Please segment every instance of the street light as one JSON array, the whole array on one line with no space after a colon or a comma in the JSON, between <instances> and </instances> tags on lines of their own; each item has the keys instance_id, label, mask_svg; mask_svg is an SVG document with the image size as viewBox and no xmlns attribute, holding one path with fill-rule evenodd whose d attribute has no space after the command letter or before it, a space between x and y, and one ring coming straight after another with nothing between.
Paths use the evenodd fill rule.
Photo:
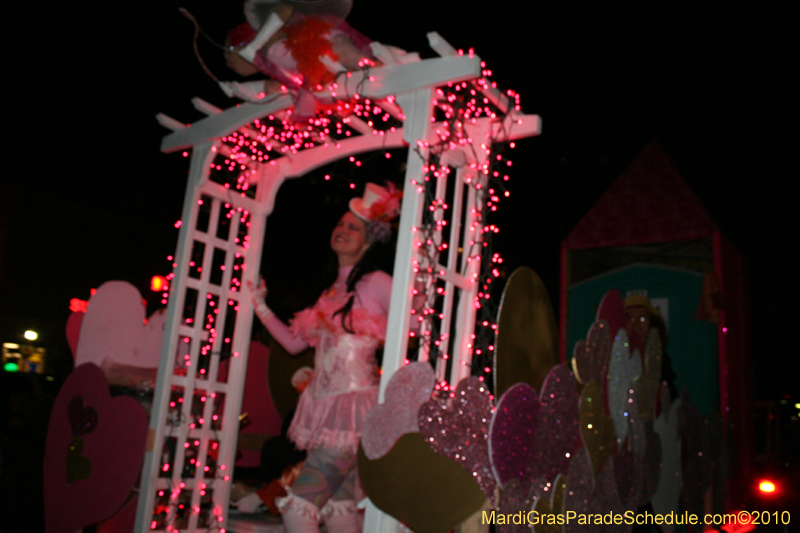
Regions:
<instances>
[{"instance_id":1,"label":"street light","mask_svg":"<svg viewBox=\"0 0 800 533\"><path fill-rule=\"evenodd\" d=\"M32 330L26 330L24 333L24 338L28 340L35 341L38 337L38 333Z\"/></svg>"}]
</instances>

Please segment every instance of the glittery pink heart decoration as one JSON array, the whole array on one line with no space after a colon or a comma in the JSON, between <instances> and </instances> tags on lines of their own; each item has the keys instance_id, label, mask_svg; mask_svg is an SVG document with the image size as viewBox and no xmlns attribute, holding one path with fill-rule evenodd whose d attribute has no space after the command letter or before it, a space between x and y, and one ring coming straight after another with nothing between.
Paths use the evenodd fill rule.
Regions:
<instances>
[{"instance_id":1,"label":"glittery pink heart decoration","mask_svg":"<svg viewBox=\"0 0 800 533\"><path fill-rule=\"evenodd\" d=\"M480 380L472 376L460 381L453 398L432 398L419 409L419 429L424 439L434 451L457 462L471 474L489 500L493 503L496 483L491 471L488 449L488 431L493 409L488 389Z\"/></svg>"},{"instance_id":2,"label":"glittery pink heart decoration","mask_svg":"<svg viewBox=\"0 0 800 533\"><path fill-rule=\"evenodd\" d=\"M578 516L587 514L594 489L592 469L588 453L585 448L581 448L571 456L566 481L566 488L564 500L564 512L573 512ZM569 532L580 533L587 533L590 529L588 525L580 524L575 520L566 525L565 530Z\"/></svg>"},{"instance_id":3,"label":"glittery pink heart decoration","mask_svg":"<svg viewBox=\"0 0 800 533\"><path fill-rule=\"evenodd\" d=\"M531 478L529 471L535 455L540 404L535 390L526 383L518 383L507 390L499 400L489 428L489 450L493 474L501 488L505 487L511 479L516 479L527 484Z\"/></svg>"},{"instance_id":4,"label":"glittery pink heart decoration","mask_svg":"<svg viewBox=\"0 0 800 533\"><path fill-rule=\"evenodd\" d=\"M608 325L605 321L595 321L592 325L586 338L577 342L573 354L572 367L576 377L581 384L588 383L591 379L601 383L605 380L612 342L612 334Z\"/></svg>"},{"instance_id":5,"label":"glittery pink heart decoration","mask_svg":"<svg viewBox=\"0 0 800 533\"><path fill-rule=\"evenodd\" d=\"M532 478L542 477L551 481L559 474L566 474L571 457L582 445L579 424L579 406L580 400L574 375L567 367L559 365L552 368L545 379L540 397L540 419L537 430L537 442L535 456L530 470Z\"/></svg>"},{"instance_id":6,"label":"glittery pink heart decoration","mask_svg":"<svg viewBox=\"0 0 800 533\"><path fill-rule=\"evenodd\" d=\"M387 385L384 403L373 407L366 416L361 439L362 447L367 458L375 460L386 455L401 436L407 433L415 433L420 431L418 417L421 406L430 399L435 382L435 373L428 362L415 362L404 366L395 372Z\"/></svg>"},{"instance_id":7,"label":"glittery pink heart decoration","mask_svg":"<svg viewBox=\"0 0 800 533\"><path fill-rule=\"evenodd\" d=\"M615 476L614 457L610 458L604 465L600 472L593 476L591 463L585 449L580 449L572 458L567 476L564 498L564 512L575 512L578 516L590 514L600 514L605 515L609 513L622 514L627 510L621 500L617 491ZM601 528L584 524L580 524L578 520L573 520L564 528L567 533L588 533L596 531L612 531L619 532L628 531L631 527L623 525L605 525Z\"/></svg>"},{"instance_id":8,"label":"glittery pink heart decoration","mask_svg":"<svg viewBox=\"0 0 800 533\"><path fill-rule=\"evenodd\" d=\"M506 485L501 491L498 506L497 513L504 516L514 516L520 513L525 517L531 509L534 503L530 492L531 486L526 482L522 482L517 478L511 478ZM497 523L496 526L498 533L530 533L530 528L526 521L522 520L520 524L514 524L512 519L512 523Z\"/></svg>"},{"instance_id":9,"label":"glittery pink heart decoration","mask_svg":"<svg viewBox=\"0 0 800 533\"><path fill-rule=\"evenodd\" d=\"M544 380L542 393L537 402L535 390L526 384L518 384L506 391L498 404L490 429L489 447L495 476L502 488L512 477L535 487L549 483L559 474L566 473L571 454L581 448L582 444L578 423L579 413L579 397L574 375L567 367L559 365L552 368Z\"/></svg>"}]
</instances>

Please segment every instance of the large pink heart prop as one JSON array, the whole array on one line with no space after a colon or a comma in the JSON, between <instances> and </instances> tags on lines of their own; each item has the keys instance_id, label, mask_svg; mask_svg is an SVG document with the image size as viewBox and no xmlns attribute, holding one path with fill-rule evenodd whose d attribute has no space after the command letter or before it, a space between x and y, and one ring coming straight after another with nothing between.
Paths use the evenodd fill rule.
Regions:
<instances>
[{"instance_id":1,"label":"large pink heart prop","mask_svg":"<svg viewBox=\"0 0 800 533\"><path fill-rule=\"evenodd\" d=\"M576 385L574 374L565 366L559 365L552 368L544 381L540 398L540 420L538 429L536 453L531 468L531 474L534 479L542 477L551 482L559 474L566 474L570 458L583 444L578 423L580 398Z\"/></svg>"},{"instance_id":2,"label":"large pink heart prop","mask_svg":"<svg viewBox=\"0 0 800 533\"><path fill-rule=\"evenodd\" d=\"M536 446L540 404L536 391L526 383L518 383L505 391L498 402L495 413L490 423L488 443L493 475L501 488L505 489L514 478L525 485L530 479L530 467L536 452Z\"/></svg>"},{"instance_id":3,"label":"large pink heart prop","mask_svg":"<svg viewBox=\"0 0 800 533\"><path fill-rule=\"evenodd\" d=\"M507 494L512 480L516 478L526 491L533 482L533 489L547 491L547 486L560 474L566 474L572 455L583 446L578 424L579 414L579 397L573 373L564 365L557 365L550 370L543 383L541 396L537 398L535 390L522 382L508 389L500 399L490 427L489 448L494 476L506 493L506 501L520 501L520 494Z\"/></svg>"},{"instance_id":4,"label":"large pink heart prop","mask_svg":"<svg viewBox=\"0 0 800 533\"><path fill-rule=\"evenodd\" d=\"M592 380L602 384L605 378L611 349L612 339L610 328L604 321L595 321L592 325L586 338L577 342L573 352L572 367L577 379L581 384L585 384Z\"/></svg>"},{"instance_id":5,"label":"large pink heart prop","mask_svg":"<svg viewBox=\"0 0 800 533\"><path fill-rule=\"evenodd\" d=\"M105 358L120 364L142 368L158 368L159 364L165 319L165 314L156 312L145 324L146 310L142 303L142 297L138 290L130 283L119 281L110 281L101 285L90 299L81 326L75 357L75 366L90 362L101 367Z\"/></svg>"},{"instance_id":6,"label":"large pink heart prop","mask_svg":"<svg viewBox=\"0 0 800 533\"><path fill-rule=\"evenodd\" d=\"M54 405L48 427L44 461L45 520L47 533L70 533L109 517L125 503L130 495L139 474L144 453L148 424L147 413L137 401L128 397L111 398L105 378L101 370L93 364L85 364L75 369L64 383ZM80 465L81 475L68 483L68 466ZM80 446L73 445L80 440Z\"/></svg>"},{"instance_id":7,"label":"large pink heart prop","mask_svg":"<svg viewBox=\"0 0 800 533\"><path fill-rule=\"evenodd\" d=\"M403 434L419 432L418 412L421 406L429 400L435 383L435 376L431 365L426 362L413 362L397 370L390 379L385 392L385 402L372 408L367 415L362 434L362 447L367 459L375 460L386 455Z\"/></svg>"}]
</instances>

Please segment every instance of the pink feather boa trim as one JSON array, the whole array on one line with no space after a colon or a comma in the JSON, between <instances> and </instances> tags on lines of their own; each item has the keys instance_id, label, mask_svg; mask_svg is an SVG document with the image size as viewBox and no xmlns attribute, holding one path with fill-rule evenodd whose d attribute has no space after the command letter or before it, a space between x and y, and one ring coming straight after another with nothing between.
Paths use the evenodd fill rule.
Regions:
<instances>
[{"instance_id":1,"label":"pink feather boa trim","mask_svg":"<svg viewBox=\"0 0 800 533\"><path fill-rule=\"evenodd\" d=\"M348 300L340 298L329 298L322 296L313 307L298 312L290 322L290 329L294 335L300 335L312 347L316 345L323 331L333 332L336 336L348 333L342 325L342 314L334 315ZM374 314L354 305L350 315L347 319L347 325L351 327L356 335L368 335L383 342L385 338L387 323L386 317L378 314Z\"/></svg>"}]
</instances>

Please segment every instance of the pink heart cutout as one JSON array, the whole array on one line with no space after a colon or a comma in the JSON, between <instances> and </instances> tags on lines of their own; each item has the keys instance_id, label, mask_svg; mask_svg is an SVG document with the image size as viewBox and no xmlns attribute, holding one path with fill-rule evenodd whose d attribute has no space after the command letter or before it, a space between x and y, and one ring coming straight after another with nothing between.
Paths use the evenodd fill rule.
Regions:
<instances>
[{"instance_id":1,"label":"pink heart cutout","mask_svg":"<svg viewBox=\"0 0 800 533\"><path fill-rule=\"evenodd\" d=\"M566 474L570 456L583 446L580 430L578 426L580 397L574 375L566 366L558 365L551 369L544 381L540 397L540 418L537 437L537 449L532 466L531 473L534 478L541 477L551 481L559 474Z\"/></svg>"},{"instance_id":2,"label":"pink heart cutout","mask_svg":"<svg viewBox=\"0 0 800 533\"><path fill-rule=\"evenodd\" d=\"M492 473L488 448L488 436L493 407L488 388L477 378L471 375L460 382L451 401L447 398L432 398L419 409L419 428L424 440L436 452L455 461L470 473L490 501L494 503L496 482Z\"/></svg>"},{"instance_id":3,"label":"pink heart cutout","mask_svg":"<svg viewBox=\"0 0 800 533\"><path fill-rule=\"evenodd\" d=\"M429 400L435 383L435 376L430 364L426 362L415 362L404 366L396 371L387 385L384 403L375 406L367 414L362 435L362 447L367 458L375 460L386 455L403 434L419 432L418 412L423 404Z\"/></svg>"},{"instance_id":4,"label":"pink heart cutout","mask_svg":"<svg viewBox=\"0 0 800 533\"><path fill-rule=\"evenodd\" d=\"M585 384L592 380L602 384L606 375L612 343L610 328L604 321L597 320L592 325L586 339L582 339L577 342L573 352L572 367L579 382Z\"/></svg>"},{"instance_id":5,"label":"pink heart cutout","mask_svg":"<svg viewBox=\"0 0 800 533\"><path fill-rule=\"evenodd\" d=\"M578 425L579 409L579 397L573 373L566 366L558 365L550 370L543 383L541 396L537 397L535 390L526 384L520 383L507 390L499 401L490 428L489 447L494 475L503 489L515 478L527 488L532 481L537 486L537 480L544 480L545 484L554 480L557 475L566 473L572 455L583 446Z\"/></svg>"},{"instance_id":6,"label":"pink heart cutout","mask_svg":"<svg viewBox=\"0 0 800 533\"><path fill-rule=\"evenodd\" d=\"M530 480L530 467L536 452L536 445L540 415L540 405L537 393L531 386L523 382L515 385L506 390L500 398L490 424L488 443L493 475L501 488L505 489L514 478L524 484Z\"/></svg>"},{"instance_id":7,"label":"pink heart cutout","mask_svg":"<svg viewBox=\"0 0 800 533\"><path fill-rule=\"evenodd\" d=\"M86 364L77 368L69 375L57 397L49 421L44 460L44 489L46 529L48 533L70 533L111 516L126 502L137 480L144 455L148 424L147 412L131 397L110 397L108 385L101 370L93 364ZM87 477L67 483L67 458L70 444L73 439L73 430L70 418L70 401L77 396L83 397L82 413L86 413L90 407L96 412L95 427L81 436L83 447L80 454L91 463L91 471Z\"/></svg>"},{"instance_id":8,"label":"pink heart cutout","mask_svg":"<svg viewBox=\"0 0 800 533\"><path fill-rule=\"evenodd\" d=\"M86 312L82 320L75 355L75 366L90 362L102 368L105 358L120 364L142 368L158 368L160 359L164 325L166 317L164 313L154 313L145 324L146 312L140 292L130 283L119 281L109 281L99 287L88 303Z\"/></svg>"}]
</instances>

